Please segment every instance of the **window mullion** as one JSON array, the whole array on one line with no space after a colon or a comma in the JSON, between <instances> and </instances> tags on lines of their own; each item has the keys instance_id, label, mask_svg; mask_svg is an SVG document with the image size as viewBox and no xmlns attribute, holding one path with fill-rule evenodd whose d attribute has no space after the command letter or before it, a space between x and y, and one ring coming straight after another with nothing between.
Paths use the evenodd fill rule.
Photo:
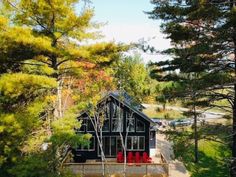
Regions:
<instances>
[{"instance_id":1,"label":"window mullion","mask_svg":"<svg viewBox=\"0 0 236 177\"><path fill-rule=\"evenodd\" d=\"M110 141L109 145L110 143L109 152L110 157L111 155L111 135L110 137Z\"/></svg>"},{"instance_id":2,"label":"window mullion","mask_svg":"<svg viewBox=\"0 0 236 177\"><path fill-rule=\"evenodd\" d=\"M131 148L133 151L133 143L134 137L131 137Z\"/></svg>"},{"instance_id":3,"label":"window mullion","mask_svg":"<svg viewBox=\"0 0 236 177\"><path fill-rule=\"evenodd\" d=\"M139 146L139 142L140 136L138 136L137 139L138 146L137 144L137 150L140 150Z\"/></svg>"}]
</instances>

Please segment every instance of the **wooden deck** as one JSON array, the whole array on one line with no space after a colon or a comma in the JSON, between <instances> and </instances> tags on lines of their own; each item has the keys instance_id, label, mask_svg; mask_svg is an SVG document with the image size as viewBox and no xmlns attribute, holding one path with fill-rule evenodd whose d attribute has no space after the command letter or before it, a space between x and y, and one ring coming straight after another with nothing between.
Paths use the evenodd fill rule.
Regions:
<instances>
[{"instance_id":1,"label":"wooden deck","mask_svg":"<svg viewBox=\"0 0 236 177\"><path fill-rule=\"evenodd\" d=\"M126 169L126 176L129 177L142 177L146 175L148 177L168 177L169 175L169 165L162 154L160 155L161 159L161 163L143 163L135 164L137 163L127 164ZM102 166L101 162L91 161L89 161L85 163L64 163L64 168L70 169L74 174L81 174L82 177L101 177L102 175ZM113 174L122 174L124 165L123 163L116 163L113 158L111 160L106 162L105 165L105 173L107 177L112 176L117 177L117 176Z\"/></svg>"}]
</instances>

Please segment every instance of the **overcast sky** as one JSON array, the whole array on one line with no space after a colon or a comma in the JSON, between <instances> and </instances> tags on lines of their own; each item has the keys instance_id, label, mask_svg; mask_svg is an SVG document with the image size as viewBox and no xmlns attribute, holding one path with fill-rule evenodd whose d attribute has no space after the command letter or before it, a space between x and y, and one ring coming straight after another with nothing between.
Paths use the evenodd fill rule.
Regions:
<instances>
[{"instance_id":1,"label":"overcast sky","mask_svg":"<svg viewBox=\"0 0 236 177\"><path fill-rule=\"evenodd\" d=\"M162 50L168 48L170 45L169 40L165 39L159 28L160 22L149 19L147 14L144 13L144 11L152 11L153 5L147 0L91 0L92 2L91 6L94 7L95 14L94 20L100 22L104 22L108 24L101 28L103 35L105 35L105 40L109 41L113 40L117 42L123 42L127 43L134 42L138 42L141 38L147 39L156 38L149 41L151 45L155 46L157 50ZM151 60L154 61L162 60L164 56L157 56L142 54L143 57L146 63Z\"/></svg>"}]
</instances>

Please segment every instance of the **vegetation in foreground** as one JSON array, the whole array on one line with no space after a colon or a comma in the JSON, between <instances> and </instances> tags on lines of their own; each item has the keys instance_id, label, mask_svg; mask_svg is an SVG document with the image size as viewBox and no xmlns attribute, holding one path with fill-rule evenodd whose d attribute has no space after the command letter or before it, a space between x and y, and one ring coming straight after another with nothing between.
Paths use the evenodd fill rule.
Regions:
<instances>
[{"instance_id":1,"label":"vegetation in foreground","mask_svg":"<svg viewBox=\"0 0 236 177\"><path fill-rule=\"evenodd\" d=\"M194 164L194 135L192 129L182 129L175 131L168 131L167 134L168 139L173 142L173 146L175 157L184 163L187 169L190 173L192 177L206 177L204 176L213 177L229 177L229 168L230 162L229 160L231 156L230 146L225 138L229 130L228 126L216 125L208 125L209 128L206 129L200 128L199 139L199 162Z\"/></svg>"},{"instance_id":2,"label":"vegetation in foreground","mask_svg":"<svg viewBox=\"0 0 236 177\"><path fill-rule=\"evenodd\" d=\"M184 163L186 167L191 174L192 177L206 177L204 176L213 177L228 177L229 175L228 167L226 161L227 163L227 160L230 156L230 149L229 147L217 142L211 141L206 141L203 140L199 141L199 160L198 164L193 163L193 158L192 154L194 154L194 146L190 146L188 152L183 154L178 154L178 152L176 152L176 157L181 156Z\"/></svg>"}]
</instances>

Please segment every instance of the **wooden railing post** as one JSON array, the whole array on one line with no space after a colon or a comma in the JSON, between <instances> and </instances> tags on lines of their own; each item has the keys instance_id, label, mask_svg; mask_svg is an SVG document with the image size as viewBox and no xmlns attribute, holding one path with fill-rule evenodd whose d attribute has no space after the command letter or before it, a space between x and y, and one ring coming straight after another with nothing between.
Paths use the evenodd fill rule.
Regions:
<instances>
[{"instance_id":1,"label":"wooden railing post","mask_svg":"<svg viewBox=\"0 0 236 177\"><path fill-rule=\"evenodd\" d=\"M106 175L106 162L104 165L104 172ZM102 171L102 173L103 173L103 172Z\"/></svg>"},{"instance_id":2,"label":"wooden railing post","mask_svg":"<svg viewBox=\"0 0 236 177\"><path fill-rule=\"evenodd\" d=\"M169 176L169 167L170 167L168 162L167 167L167 176Z\"/></svg>"},{"instance_id":3,"label":"wooden railing post","mask_svg":"<svg viewBox=\"0 0 236 177\"><path fill-rule=\"evenodd\" d=\"M148 165L146 163L146 176L148 173Z\"/></svg>"},{"instance_id":4,"label":"wooden railing post","mask_svg":"<svg viewBox=\"0 0 236 177\"><path fill-rule=\"evenodd\" d=\"M83 163L82 168L82 176L84 177L85 175L85 168Z\"/></svg>"}]
</instances>

